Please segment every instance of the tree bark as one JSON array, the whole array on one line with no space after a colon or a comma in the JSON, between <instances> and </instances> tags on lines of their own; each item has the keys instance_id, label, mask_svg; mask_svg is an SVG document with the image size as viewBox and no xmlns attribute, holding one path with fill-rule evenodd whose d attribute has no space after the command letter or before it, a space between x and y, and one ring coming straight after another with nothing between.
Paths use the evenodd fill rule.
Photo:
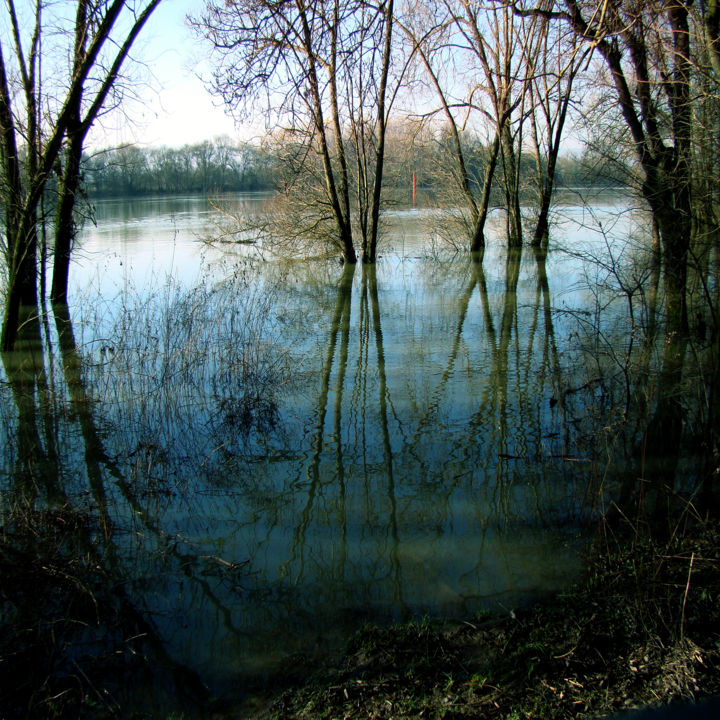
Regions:
<instances>
[{"instance_id":1,"label":"tree bark","mask_svg":"<svg viewBox=\"0 0 720 720\"><path fill-rule=\"evenodd\" d=\"M710 58L713 69L716 75L720 78L720 0L708 0L705 21L705 30Z\"/></svg>"},{"instance_id":2,"label":"tree bark","mask_svg":"<svg viewBox=\"0 0 720 720\"><path fill-rule=\"evenodd\" d=\"M561 145L561 141L567 116L567 112L570 102L570 90L574 75L574 70L566 92L560 100L560 108L554 133L549 132L549 141L547 165L542 181L539 212L536 227L531 246L537 248L546 248L549 236L549 216L554 187L557 162Z\"/></svg>"},{"instance_id":3,"label":"tree bark","mask_svg":"<svg viewBox=\"0 0 720 720\"><path fill-rule=\"evenodd\" d=\"M301 0L295 0L301 21L303 40L307 54L308 66L308 80L312 97L314 121L320 143L321 156L323 165L324 177L329 200L337 228L344 261L354 265L357 261L349 218L344 215L343 210L344 201L338 192L328 144L324 118L322 108L322 101L313 46L312 34L308 21L306 10Z\"/></svg>"},{"instance_id":4,"label":"tree bark","mask_svg":"<svg viewBox=\"0 0 720 720\"><path fill-rule=\"evenodd\" d=\"M507 239L509 248L518 248L522 246L522 221L519 196L519 177L518 160L509 122L503 124L501 146L503 166L503 181L505 193Z\"/></svg>"},{"instance_id":5,"label":"tree bark","mask_svg":"<svg viewBox=\"0 0 720 720\"><path fill-rule=\"evenodd\" d=\"M76 200L81 185L80 168L82 152L82 141L72 135L67 148L65 161L58 187L58 202L56 214L55 240L51 300L53 304L66 304L72 246L75 237L76 229L74 215Z\"/></svg>"},{"instance_id":6,"label":"tree bark","mask_svg":"<svg viewBox=\"0 0 720 720\"><path fill-rule=\"evenodd\" d=\"M392 45L393 17L393 0L388 0L384 10L385 20L385 38L382 63L382 71L378 96L378 144L376 152L375 171L372 200L369 245L369 250L363 257L363 262L372 264L376 261L382 186L384 162L387 119L386 114L386 101L387 83L390 64Z\"/></svg>"},{"instance_id":7,"label":"tree bark","mask_svg":"<svg viewBox=\"0 0 720 720\"><path fill-rule=\"evenodd\" d=\"M75 233L74 214L76 196L80 188L80 168L84 135L80 117L81 112L82 94L75 96L75 104L69 116L67 134L67 143L64 166L58 174L58 203L56 212L54 258L51 297L52 304L66 304L71 251ZM73 69L73 74L77 73L84 59L87 39L87 14L88 4L87 0L79 0L76 12Z\"/></svg>"},{"instance_id":8,"label":"tree bark","mask_svg":"<svg viewBox=\"0 0 720 720\"><path fill-rule=\"evenodd\" d=\"M479 252L485 248L485 239L484 230L489 210L492 184L500 150L500 128L497 128L495 136L489 150L489 155L486 165L481 198L477 206L477 216L471 242L471 252L475 253Z\"/></svg>"}]
</instances>

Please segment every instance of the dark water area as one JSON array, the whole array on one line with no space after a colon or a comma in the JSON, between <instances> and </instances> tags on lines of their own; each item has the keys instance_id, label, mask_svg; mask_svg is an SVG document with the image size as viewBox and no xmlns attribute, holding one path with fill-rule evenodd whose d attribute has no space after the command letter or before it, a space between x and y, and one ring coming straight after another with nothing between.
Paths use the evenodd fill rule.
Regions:
<instances>
[{"instance_id":1,"label":"dark water area","mask_svg":"<svg viewBox=\"0 0 720 720\"><path fill-rule=\"evenodd\" d=\"M508 253L502 243L502 216L492 217L493 239L481 259L453 251L437 234L438 212L408 208L387 213L385 243L377 267L343 267L335 261L279 259L261 245L206 244L226 220L201 197L98 203L96 223L83 230L71 275L69 314L40 316L33 346L5 358L0 393L0 485L5 519L19 506L72 509L86 519L82 540L150 630L157 651L170 666L185 668L216 696L238 695L295 653L319 657L336 649L362 624L424 617L467 618L488 611L506 613L533 598L564 589L578 577L595 517L642 471L637 461L663 356L642 230L647 223L624 196L605 196L589 206L571 198L561 206L549 253ZM692 490L698 471L695 453L668 447L683 488ZM266 211L269 197L232 198L233 211Z\"/></svg>"}]
</instances>

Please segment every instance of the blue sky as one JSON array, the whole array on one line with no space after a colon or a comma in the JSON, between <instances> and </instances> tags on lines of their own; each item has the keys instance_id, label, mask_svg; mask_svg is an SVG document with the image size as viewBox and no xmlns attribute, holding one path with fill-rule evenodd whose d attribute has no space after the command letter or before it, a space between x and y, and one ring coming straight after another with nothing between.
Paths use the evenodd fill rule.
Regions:
<instances>
[{"instance_id":1,"label":"blue sky","mask_svg":"<svg viewBox=\"0 0 720 720\"><path fill-rule=\"evenodd\" d=\"M185 20L188 13L199 12L204 3L190 0L165 0L155 11L135 45L133 56L138 62L128 66L128 72L135 80L133 88L136 99L125 99L122 112L111 112L93 129L89 144L97 148L129 143L176 146L197 142L226 134L232 137L250 137L252 130L236 128L232 119L226 115L219 101L206 90L198 75L207 74L207 62L208 48L193 35Z\"/></svg>"}]
</instances>

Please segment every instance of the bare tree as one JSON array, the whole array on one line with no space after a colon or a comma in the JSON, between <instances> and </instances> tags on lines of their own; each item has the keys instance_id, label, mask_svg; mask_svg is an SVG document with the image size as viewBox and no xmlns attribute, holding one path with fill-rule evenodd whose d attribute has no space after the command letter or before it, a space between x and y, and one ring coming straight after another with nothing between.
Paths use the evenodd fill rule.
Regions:
<instances>
[{"instance_id":1,"label":"bare tree","mask_svg":"<svg viewBox=\"0 0 720 720\"><path fill-rule=\"evenodd\" d=\"M522 243L522 221L520 209L520 182L519 161L521 152L524 115L532 63L528 61L531 48L523 48L523 19L515 15L506 1L496 0L489 3L481 3L476 0L459 0L459 11L453 13L457 27L479 64L482 72L477 88L482 90L489 101L491 111L482 110L496 130L491 148L490 159L494 163L499 158L503 170L502 177L507 223L508 246L518 248ZM473 242L473 250L480 239L477 230ZM519 117L513 119L513 113L519 109ZM535 24L535 18L530 18L530 25ZM483 192L489 192L489 186Z\"/></svg>"},{"instance_id":2,"label":"bare tree","mask_svg":"<svg viewBox=\"0 0 720 720\"><path fill-rule=\"evenodd\" d=\"M516 13L566 22L578 36L599 54L608 70L614 93L630 136L642 176L642 192L657 223L664 256L664 282L667 306L667 324L669 333L685 333L688 327L686 302L687 264L692 227L691 188L692 110L690 100L691 76L689 8L683 0L640 2L628 0L613 3L578 0L562 0L549 9L541 4L514 3Z\"/></svg>"},{"instance_id":3,"label":"bare tree","mask_svg":"<svg viewBox=\"0 0 720 720\"><path fill-rule=\"evenodd\" d=\"M359 0L323 0L311 3L300 0L241 0L231 3L210 5L202 16L193 20L195 28L212 43L218 60L212 83L227 105L241 116L264 112L268 125L282 128L284 136L293 138L292 158L295 175L302 184L320 176L321 184L311 183L317 192L303 193L314 202L306 206L307 230L313 232L329 219L335 229L329 240L348 264L358 261L354 233L359 229L363 262L374 262L376 257L386 134L389 113L405 72L402 64L393 78L394 33L394 1L370 2Z\"/></svg>"},{"instance_id":4,"label":"bare tree","mask_svg":"<svg viewBox=\"0 0 720 720\"><path fill-rule=\"evenodd\" d=\"M466 100L456 98L458 80L456 60L452 47L453 18L446 7L430 3L416 6L415 12L409 15L406 21L399 24L423 69L423 77L440 106L424 110L421 114L422 121L432 121L438 116L443 116L445 133L450 147L450 158L449 169L451 182L459 192L470 211L470 222L467 230L469 237L473 238L481 216L487 217L489 198L489 184L492 179L492 171L487 181L488 191L483 204L479 204L473 191L471 172L462 135L467 121L472 111Z\"/></svg>"},{"instance_id":5,"label":"bare tree","mask_svg":"<svg viewBox=\"0 0 720 720\"><path fill-rule=\"evenodd\" d=\"M528 89L528 51L523 52L521 27L526 21L516 16L505 2L480 3L475 0L447 0L440 6L429 2L416 11L414 19L404 24L403 28L424 68L427 83L440 104L426 113L427 117L443 116L451 149L452 175L470 212L470 249L477 252L485 245L485 226L490 208L491 192L499 163L502 169L501 186L504 192L509 246L521 245L522 233L519 193L519 160L522 141L523 108ZM464 130L471 127L476 131L483 125L490 128L481 179L475 179L462 140ZM518 118L512 117L519 107L521 111ZM536 24L531 18L526 24Z\"/></svg>"},{"instance_id":6,"label":"bare tree","mask_svg":"<svg viewBox=\"0 0 720 720\"><path fill-rule=\"evenodd\" d=\"M131 48L146 22L161 0L150 0L144 8L132 11L135 20L108 65L102 67L103 76L99 87L91 89L83 87L76 96L70 110L66 132L64 164L59 164L58 201L56 217L53 275L51 298L54 303L66 303L71 251L75 234L74 211L78 194L80 190L81 172L80 166L86 135L105 105ZM98 30L104 4L87 0L79 0L76 9L71 77L75 77L80 72L90 46ZM89 95L88 104L84 106L83 99Z\"/></svg>"},{"instance_id":7,"label":"bare tree","mask_svg":"<svg viewBox=\"0 0 720 720\"><path fill-rule=\"evenodd\" d=\"M37 302L37 219L38 208L49 179L56 166L65 142L71 155L80 154L87 132L104 107L135 39L161 0L135 4L122 0L107 1L77 0L70 54L72 61L62 89L56 85L44 87L41 69L42 43L45 36L60 37L66 28L62 14L51 15L42 0L36 0L29 41L24 45L20 20L14 0L8 0L6 6L11 34L13 69L9 71L6 56L6 39L0 39L0 176L5 213L3 245L7 267L7 280L1 344L5 351L13 347L20 327L22 306L35 309ZM68 222L77 190L78 173L73 163L69 161L61 175L61 206L66 203L58 220L60 244L56 261L59 286L53 289L54 299L64 300L69 256ZM16 93L11 81L14 74L21 78L21 93Z\"/></svg>"},{"instance_id":8,"label":"bare tree","mask_svg":"<svg viewBox=\"0 0 720 720\"><path fill-rule=\"evenodd\" d=\"M528 119L530 126L536 164L538 213L536 226L531 244L537 248L546 248L548 240L550 208L554 189L556 169L569 110L574 100L574 87L576 79L586 63L591 49L581 44L574 32L550 21L547 17L540 17L539 22L525 25L522 45L529 68L529 80L528 89L530 104Z\"/></svg>"}]
</instances>

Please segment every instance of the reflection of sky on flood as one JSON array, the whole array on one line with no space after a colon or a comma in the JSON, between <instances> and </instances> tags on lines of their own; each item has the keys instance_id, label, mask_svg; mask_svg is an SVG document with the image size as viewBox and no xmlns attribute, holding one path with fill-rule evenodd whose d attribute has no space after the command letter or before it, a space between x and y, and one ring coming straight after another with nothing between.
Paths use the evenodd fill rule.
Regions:
<instances>
[{"instance_id":1,"label":"reflection of sky on flood","mask_svg":"<svg viewBox=\"0 0 720 720\"><path fill-rule=\"evenodd\" d=\"M214 282L233 272L233 268L222 261L228 252L236 257L243 253L227 248L217 250L207 244L206 240L215 236L227 220L211 204L208 198L200 196L182 196L99 201L95 204L93 221L86 221L80 233L71 268L71 297L74 290L80 298L96 292L107 299L128 292L144 294L161 287L171 279L186 288L200 282ZM268 198L262 194L248 194L216 199L211 202L228 203L234 212L259 210Z\"/></svg>"},{"instance_id":2,"label":"reflection of sky on flood","mask_svg":"<svg viewBox=\"0 0 720 720\"><path fill-rule=\"evenodd\" d=\"M221 254L211 250L201 241L216 234L222 219L207 198L196 196L100 201L94 205L94 222L86 222L81 232L74 260L72 277L74 287L80 289L99 281L103 289L124 289L130 281L138 287L150 287L172 276L184 284L195 282L204 262L216 260ZM599 256L607 252L605 232L610 240L621 238L626 241L628 229L632 227L632 215L625 198L619 203L617 194L600 196L600 203L591 207L576 202L557 205L554 209L552 249ZM386 235L381 242L379 267L390 263L393 274L407 275L415 269L402 267L409 260L427 255L429 238L433 251L448 254L450 248L429 230L438 211L424 208L407 208L388 211L383 217ZM500 211L492 211L488 223L488 246L485 252L484 266L489 283L504 283L503 217ZM573 289L565 281L577 281L577 259L563 257L563 252L550 252L547 263L548 272L553 278L553 291L562 293ZM248 194L218 198L218 205L229 207L233 213L261 211L269 196ZM524 265L529 262L530 251L526 247Z\"/></svg>"},{"instance_id":3,"label":"reflection of sky on flood","mask_svg":"<svg viewBox=\"0 0 720 720\"><path fill-rule=\"evenodd\" d=\"M204 254L204 246L197 241L196 233L204 226L202 214L197 210L176 214L171 207L163 212L152 206L147 207L142 215L129 218L127 209L116 200L98 204L97 225L88 221L81 232L71 271L72 285L76 291L86 292L91 289L106 297L111 297L131 287L145 292L172 277L189 284L196 281ZM121 212L112 213L115 207Z\"/></svg>"}]
</instances>

